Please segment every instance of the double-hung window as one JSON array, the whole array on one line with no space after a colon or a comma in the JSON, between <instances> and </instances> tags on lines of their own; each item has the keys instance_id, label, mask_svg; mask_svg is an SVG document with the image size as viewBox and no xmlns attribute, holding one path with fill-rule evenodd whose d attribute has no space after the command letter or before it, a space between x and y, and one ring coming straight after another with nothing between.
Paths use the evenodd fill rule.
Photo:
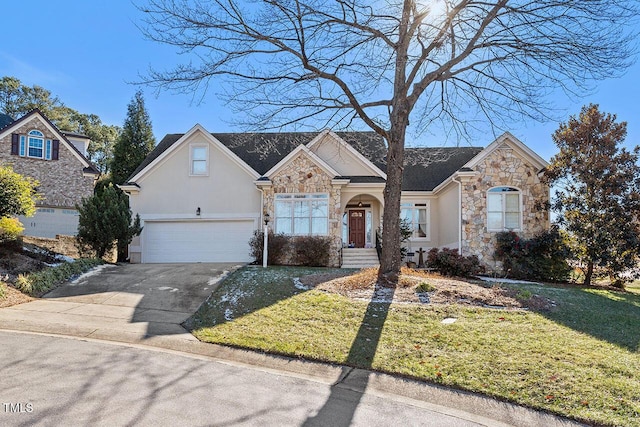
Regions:
<instances>
[{"instance_id":1,"label":"double-hung window","mask_svg":"<svg viewBox=\"0 0 640 427\"><path fill-rule=\"evenodd\" d=\"M518 189L511 187L496 187L489 190L487 194L487 227L489 231L519 230L521 227L521 194Z\"/></svg>"},{"instance_id":2,"label":"double-hung window","mask_svg":"<svg viewBox=\"0 0 640 427\"><path fill-rule=\"evenodd\" d=\"M411 228L413 238L429 238L428 217L429 217L428 210L428 203L401 203L401 219L404 219Z\"/></svg>"},{"instance_id":3,"label":"double-hung window","mask_svg":"<svg viewBox=\"0 0 640 427\"><path fill-rule=\"evenodd\" d=\"M275 232L293 235L328 235L328 194L275 194Z\"/></svg>"},{"instance_id":4,"label":"double-hung window","mask_svg":"<svg viewBox=\"0 0 640 427\"><path fill-rule=\"evenodd\" d=\"M22 156L51 160L52 148L52 141L49 139L45 139L43 133L37 130L31 130L26 137L21 134L20 141L20 145L19 154Z\"/></svg>"},{"instance_id":5,"label":"double-hung window","mask_svg":"<svg viewBox=\"0 0 640 427\"><path fill-rule=\"evenodd\" d=\"M204 145L192 145L190 148L190 175L195 176L205 176L209 174L208 161L208 146Z\"/></svg>"}]
</instances>

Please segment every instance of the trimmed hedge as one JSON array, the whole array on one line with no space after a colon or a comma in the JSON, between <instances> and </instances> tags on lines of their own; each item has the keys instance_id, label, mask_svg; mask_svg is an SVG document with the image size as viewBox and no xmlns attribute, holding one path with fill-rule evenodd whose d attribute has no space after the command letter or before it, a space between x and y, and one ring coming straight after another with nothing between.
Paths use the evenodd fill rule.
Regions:
<instances>
[{"instance_id":1,"label":"trimmed hedge","mask_svg":"<svg viewBox=\"0 0 640 427\"><path fill-rule=\"evenodd\" d=\"M104 263L101 259L85 258L87 259L79 259L72 263L67 262L55 267L48 268L44 270L26 275L19 275L14 286L22 292L31 296L40 296L62 283L95 267Z\"/></svg>"},{"instance_id":2,"label":"trimmed hedge","mask_svg":"<svg viewBox=\"0 0 640 427\"><path fill-rule=\"evenodd\" d=\"M277 265L316 266L320 267L328 266L330 261L331 239L325 236L290 236L280 233L276 234L269 231L268 246L268 265ZM250 249L250 254L255 260L256 264L262 264L263 260L264 232L254 230L254 234L249 241Z\"/></svg>"}]
</instances>

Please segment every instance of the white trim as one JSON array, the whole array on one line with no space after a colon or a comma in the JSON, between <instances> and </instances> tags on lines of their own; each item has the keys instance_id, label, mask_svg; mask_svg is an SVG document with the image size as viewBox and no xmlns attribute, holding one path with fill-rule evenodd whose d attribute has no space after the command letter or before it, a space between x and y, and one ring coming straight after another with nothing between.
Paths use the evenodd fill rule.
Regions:
<instances>
[{"instance_id":1,"label":"white trim","mask_svg":"<svg viewBox=\"0 0 640 427\"><path fill-rule=\"evenodd\" d=\"M154 169L177 150L184 142L188 140L197 133L200 133L206 141L214 145L229 157L233 161L245 171L254 179L256 180L261 176L257 172L241 159L227 147L218 140L199 124L197 124L175 142L155 159L135 175L130 181L135 182L139 180L152 170Z\"/></svg>"},{"instance_id":2,"label":"white trim","mask_svg":"<svg viewBox=\"0 0 640 427\"><path fill-rule=\"evenodd\" d=\"M209 144L205 142L206 143L194 142L190 142L189 145L189 177L208 177L210 173L210 165ZM195 148L205 148L205 171L202 173L194 173L193 163L194 161L193 154ZM197 161L202 161L201 159Z\"/></svg>"},{"instance_id":3,"label":"white trim","mask_svg":"<svg viewBox=\"0 0 640 427\"><path fill-rule=\"evenodd\" d=\"M402 213L403 208L403 204L408 205L410 204L412 206L404 206L404 209L410 209L414 210L421 209L426 209L426 225L425 236L422 237L413 235L408 239L412 242L431 242L431 230L432 226L431 221L431 205L430 200L417 200L413 199L407 200L403 200L401 197L400 206L400 212ZM424 203L425 206L416 206ZM412 226L413 224L413 217L412 219Z\"/></svg>"},{"instance_id":4,"label":"white trim","mask_svg":"<svg viewBox=\"0 0 640 427\"><path fill-rule=\"evenodd\" d=\"M359 159L362 164L369 168L379 176L387 180L387 174L373 164L370 160L365 157L356 149L341 138L334 132L329 129L325 129L318 135L307 144L307 147L310 149L324 139L325 136L330 136L343 147L347 149L348 151Z\"/></svg>"},{"instance_id":5,"label":"white trim","mask_svg":"<svg viewBox=\"0 0 640 427\"><path fill-rule=\"evenodd\" d=\"M275 193L273 197L273 222L272 229L277 233L283 233L290 236L331 236L330 223L330 194L326 192L314 192L312 193ZM309 233L295 233L294 230L295 218L305 218L303 217L296 217L295 215L293 203L303 201L309 202L309 209L312 201L325 201L327 210L326 212L327 216L326 227L326 233L321 234L317 233L312 233L313 225L313 210L310 208L309 219ZM285 202L291 205L291 232L279 231L277 225L278 225L277 204L279 202ZM294 196L322 196L324 197L308 198L297 198Z\"/></svg>"},{"instance_id":6,"label":"white trim","mask_svg":"<svg viewBox=\"0 0 640 427\"><path fill-rule=\"evenodd\" d=\"M157 213L145 214L139 214L142 221L161 222L186 221L184 220L197 221L245 221L249 220L258 221L260 217L260 213L256 212L229 214L230 213L216 214L209 214L206 212L202 212L200 216L195 216L195 214L161 214Z\"/></svg>"},{"instance_id":7,"label":"white trim","mask_svg":"<svg viewBox=\"0 0 640 427\"><path fill-rule=\"evenodd\" d=\"M309 159L322 169L332 178L341 175L336 171L323 160L319 157L303 144L300 144L286 156L263 175L269 177L275 174L283 167L289 162L295 158L298 154L303 153L307 155Z\"/></svg>"},{"instance_id":8,"label":"white trim","mask_svg":"<svg viewBox=\"0 0 640 427\"><path fill-rule=\"evenodd\" d=\"M547 161L546 161L509 132L506 132L500 136L493 142L462 167L474 168L476 166L497 149L504 144L506 144L517 151L527 159L531 163L538 167L538 169L543 169L549 165Z\"/></svg>"},{"instance_id":9,"label":"white trim","mask_svg":"<svg viewBox=\"0 0 640 427\"><path fill-rule=\"evenodd\" d=\"M496 233L506 231L523 231L523 198L522 189L509 185L498 185L490 188L485 191L485 198L486 228L487 232ZM518 228L509 228L505 227L506 207L505 202L506 198L502 196L502 228L496 229L489 227L489 204L488 200L491 190L497 188L512 188L517 190L518 198L518 205L519 209L518 214ZM503 195L516 193L502 192L495 192L493 194Z\"/></svg>"}]
</instances>

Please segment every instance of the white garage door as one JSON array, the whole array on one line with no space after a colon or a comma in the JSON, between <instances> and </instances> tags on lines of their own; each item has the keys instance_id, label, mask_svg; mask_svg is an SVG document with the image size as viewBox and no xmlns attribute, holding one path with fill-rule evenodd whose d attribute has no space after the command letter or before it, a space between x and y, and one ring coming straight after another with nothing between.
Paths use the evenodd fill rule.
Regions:
<instances>
[{"instance_id":1,"label":"white garage door","mask_svg":"<svg viewBox=\"0 0 640 427\"><path fill-rule=\"evenodd\" d=\"M249 240L253 234L254 221L194 221L172 222L153 222L145 221L143 232L143 254L142 263L177 263L200 262L248 262L253 261L249 255Z\"/></svg>"},{"instance_id":2,"label":"white garage door","mask_svg":"<svg viewBox=\"0 0 640 427\"><path fill-rule=\"evenodd\" d=\"M73 236L77 235L79 212L74 209L48 208L38 207L36 213L31 217L20 216L19 219L25 229L23 235L50 238L54 238L58 235L68 235Z\"/></svg>"}]
</instances>

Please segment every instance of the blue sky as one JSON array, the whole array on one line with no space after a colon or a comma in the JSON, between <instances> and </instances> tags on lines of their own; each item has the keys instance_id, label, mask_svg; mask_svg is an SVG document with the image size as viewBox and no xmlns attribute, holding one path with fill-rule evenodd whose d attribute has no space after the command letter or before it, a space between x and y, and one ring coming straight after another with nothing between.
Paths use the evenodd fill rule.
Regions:
<instances>
[{"instance_id":1,"label":"blue sky","mask_svg":"<svg viewBox=\"0 0 640 427\"><path fill-rule=\"evenodd\" d=\"M131 83L152 64L156 66L170 66L183 60L173 49L144 40L136 25L141 20L141 14L129 0L98 1L76 0L47 1L29 0L23 2L5 2L2 7L3 16L12 18L3 20L0 31L0 76L15 76L28 85L39 85L48 89L68 106L81 112L98 114L105 123L122 125L126 114L126 107L136 89ZM230 114L212 90L200 104L194 103L191 96L164 92L157 95L149 88L144 88L147 107L152 120L155 136L159 140L167 133L184 133L198 122L211 132L241 131L228 125ZM579 100L570 100L560 95L553 99L554 104L566 111L564 121L569 115L577 114L584 103L599 103L601 111L617 114L619 120L628 122L627 147L640 144L640 64L636 64L621 78L599 82L591 95ZM514 124L510 131L547 160L557 151L549 136L558 126L557 122L547 123L523 122ZM486 146L494 139L488 135L473 141L473 145ZM434 139L432 145L440 145Z\"/></svg>"}]
</instances>

